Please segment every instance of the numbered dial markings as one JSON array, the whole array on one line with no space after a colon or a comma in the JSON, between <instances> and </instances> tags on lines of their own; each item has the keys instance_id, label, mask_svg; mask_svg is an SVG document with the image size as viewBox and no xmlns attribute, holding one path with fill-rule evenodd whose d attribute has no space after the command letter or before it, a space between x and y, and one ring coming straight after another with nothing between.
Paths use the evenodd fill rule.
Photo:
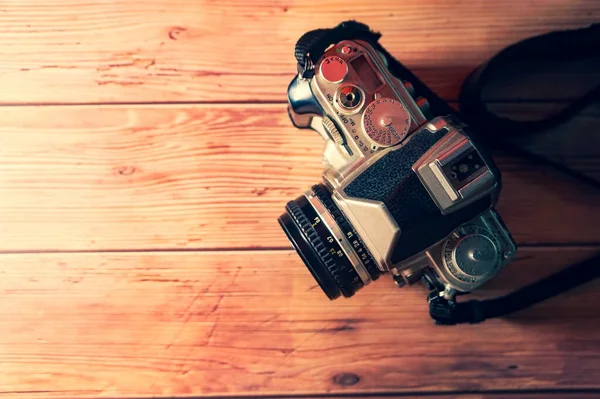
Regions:
<instances>
[{"instance_id":1,"label":"numbered dial markings","mask_svg":"<svg viewBox=\"0 0 600 399\"><path fill-rule=\"evenodd\" d=\"M411 119L408 111L400 101L389 98L381 98L370 103L365 110L363 117L363 127L369 138L379 146L385 147L395 145L399 143L405 138L409 131L411 123Z\"/></svg>"},{"instance_id":2,"label":"numbered dial markings","mask_svg":"<svg viewBox=\"0 0 600 399\"><path fill-rule=\"evenodd\" d=\"M445 244L443 250L444 262L453 275L459 279L466 282L474 283L488 275L499 267L501 263L501 256L499 252L499 245L493 235L487 230L481 227L475 226L468 226L459 229L454 233Z\"/></svg>"}]
</instances>

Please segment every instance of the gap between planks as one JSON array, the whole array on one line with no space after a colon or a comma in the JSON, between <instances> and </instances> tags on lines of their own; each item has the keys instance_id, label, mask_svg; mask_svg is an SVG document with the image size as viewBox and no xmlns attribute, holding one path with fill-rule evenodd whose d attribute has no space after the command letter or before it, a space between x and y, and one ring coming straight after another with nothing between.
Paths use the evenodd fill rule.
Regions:
<instances>
[{"instance_id":1,"label":"gap between planks","mask_svg":"<svg viewBox=\"0 0 600 399\"><path fill-rule=\"evenodd\" d=\"M506 399L510 398L529 399L545 399L550 397L560 399L587 399L597 398L600 393L600 389L535 389L533 390L495 390L473 391L426 391L404 392L375 392L371 393L363 392L334 393L326 394L292 394L276 395L272 394L260 395L218 395L184 396L188 399L247 399L251 398L260 399L369 399L385 398L431 399L437 398L446 399ZM26 391L0 391L0 397L13 397L13 395L43 395L47 398L60 397L65 394L92 395L100 394L102 391L58 390L30 390ZM149 396L119 396L119 399L145 399ZM172 397L152 396L157 399L172 399Z\"/></svg>"},{"instance_id":2,"label":"gap between planks","mask_svg":"<svg viewBox=\"0 0 600 399\"><path fill-rule=\"evenodd\" d=\"M169 101L163 102L161 101L133 102L42 102L0 103L0 108L5 107L100 107L104 106L127 107L149 107L147 106L171 108L185 106L223 106L227 105L238 106L259 106L270 105L274 106L287 104L287 101L271 101L267 100L241 101L231 101L233 100L221 101L212 100L207 102L201 101L194 100L190 101ZM489 104L563 104L569 104L576 99L571 98L559 99L537 98L528 99L516 98L505 98L501 99L486 99L485 102ZM458 110L458 100L454 99L443 99L454 108Z\"/></svg>"},{"instance_id":3,"label":"gap between planks","mask_svg":"<svg viewBox=\"0 0 600 399\"><path fill-rule=\"evenodd\" d=\"M51 254L106 254L153 253L191 253L195 252L202 253L244 252L256 252L293 251L293 247L281 246L254 248L250 247L246 248L242 247L208 248L154 248L132 249L127 248L117 249L90 249L68 250L38 250L34 249L30 250L0 250L0 256L4 255ZM585 243L577 243L531 244L526 243L518 245L518 249L523 248L533 251L537 250L544 251L548 249L573 250L600 251L600 243L591 244Z\"/></svg>"}]
</instances>

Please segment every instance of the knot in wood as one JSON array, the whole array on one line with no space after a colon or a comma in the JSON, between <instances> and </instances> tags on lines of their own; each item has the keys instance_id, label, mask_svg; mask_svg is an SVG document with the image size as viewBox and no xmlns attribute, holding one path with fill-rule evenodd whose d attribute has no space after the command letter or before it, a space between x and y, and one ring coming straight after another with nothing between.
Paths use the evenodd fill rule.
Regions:
<instances>
[{"instance_id":1,"label":"knot in wood","mask_svg":"<svg viewBox=\"0 0 600 399\"><path fill-rule=\"evenodd\" d=\"M333 378L333 382L339 385L344 386L351 386L356 384L360 381L360 377L357 375L353 373L340 373L342 374L335 375Z\"/></svg>"}]
</instances>

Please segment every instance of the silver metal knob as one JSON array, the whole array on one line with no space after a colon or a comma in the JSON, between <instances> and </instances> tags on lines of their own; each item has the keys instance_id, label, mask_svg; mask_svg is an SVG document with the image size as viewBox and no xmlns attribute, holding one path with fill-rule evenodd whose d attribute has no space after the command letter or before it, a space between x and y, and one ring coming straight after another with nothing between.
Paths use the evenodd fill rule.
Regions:
<instances>
[{"instance_id":1,"label":"silver metal knob","mask_svg":"<svg viewBox=\"0 0 600 399\"><path fill-rule=\"evenodd\" d=\"M473 225L461 227L452 234L443 246L443 262L447 269L454 277L463 282L474 284L484 280L489 276L496 272L501 265L502 261L502 255L500 251L499 244L492 233L483 227Z\"/></svg>"},{"instance_id":2,"label":"silver metal knob","mask_svg":"<svg viewBox=\"0 0 600 399\"><path fill-rule=\"evenodd\" d=\"M325 130L328 134L331 139L338 145L343 145L345 140L344 141L344 136L340 133L335 124L329 117L326 116L322 118L322 123Z\"/></svg>"},{"instance_id":3,"label":"silver metal knob","mask_svg":"<svg viewBox=\"0 0 600 399\"><path fill-rule=\"evenodd\" d=\"M467 276L478 277L486 275L497 266L500 260L498 249L491 238L482 234L470 234L460 239L457 243L452 255L459 270Z\"/></svg>"}]
</instances>

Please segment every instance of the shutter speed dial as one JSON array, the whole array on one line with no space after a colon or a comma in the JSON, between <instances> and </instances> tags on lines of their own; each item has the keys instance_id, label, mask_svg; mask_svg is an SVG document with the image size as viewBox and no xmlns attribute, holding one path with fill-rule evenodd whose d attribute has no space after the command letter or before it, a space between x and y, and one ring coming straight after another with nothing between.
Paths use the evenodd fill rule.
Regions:
<instances>
[{"instance_id":1,"label":"shutter speed dial","mask_svg":"<svg viewBox=\"0 0 600 399\"><path fill-rule=\"evenodd\" d=\"M362 120L363 129L369 137L377 146L386 147L393 146L401 142L405 138L409 131L411 123L411 119L408 111L400 101L390 98L380 98L370 103L365 110Z\"/></svg>"}]
</instances>

